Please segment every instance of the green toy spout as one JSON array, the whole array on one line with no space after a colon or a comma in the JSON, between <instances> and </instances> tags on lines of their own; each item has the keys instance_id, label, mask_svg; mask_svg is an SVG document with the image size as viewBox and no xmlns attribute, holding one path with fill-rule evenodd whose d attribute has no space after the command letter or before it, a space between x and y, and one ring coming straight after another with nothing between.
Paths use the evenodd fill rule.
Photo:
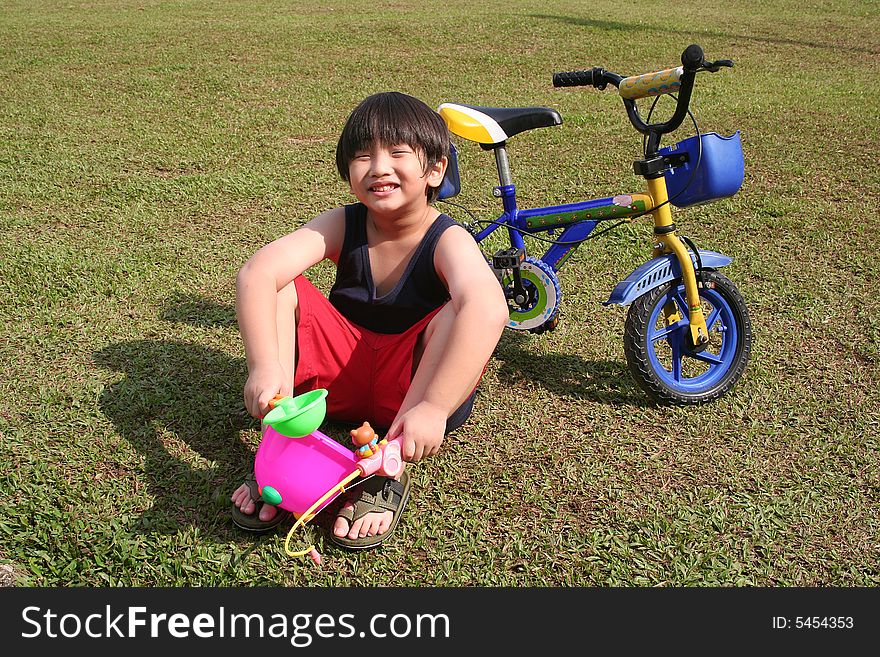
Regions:
<instances>
[{"instance_id":1,"label":"green toy spout","mask_svg":"<svg viewBox=\"0 0 880 657\"><path fill-rule=\"evenodd\" d=\"M273 399L269 406L275 406L263 419L263 423L271 427L281 435L292 438L298 438L306 436L317 430L325 418L326 410L326 397L329 392L325 389L316 389L294 397L284 397Z\"/></svg>"}]
</instances>

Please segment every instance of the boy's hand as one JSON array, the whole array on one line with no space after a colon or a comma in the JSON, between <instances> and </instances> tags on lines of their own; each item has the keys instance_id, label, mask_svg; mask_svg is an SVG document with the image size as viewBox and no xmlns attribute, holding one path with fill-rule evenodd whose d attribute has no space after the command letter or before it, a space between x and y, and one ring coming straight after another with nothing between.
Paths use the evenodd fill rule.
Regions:
<instances>
[{"instance_id":1,"label":"boy's hand","mask_svg":"<svg viewBox=\"0 0 880 657\"><path fill-rule=\"evenodd\" d=\"M291 391L285 389L285 375L279 363L274 366L266 366L255 368L249 375L244 388L244 399L246 408L249 414L257 419L262 419L269 411L269 402L277 395L290 395Z\"/></svg>"},{"instance_id":2,"label":"boy's hand","mask_svg":"<svg viewBox=\"0 0 880 657\"><path fill-rule=\"evenodd\" d=\"M435 455L439 450L444 438L447 418L447 414L443 409L423 401L396 418L392 424L386 437L391 440L403 435L404 439L403 456L406 461L417 462L424 457Z\"/></svg>"}]
</instances>

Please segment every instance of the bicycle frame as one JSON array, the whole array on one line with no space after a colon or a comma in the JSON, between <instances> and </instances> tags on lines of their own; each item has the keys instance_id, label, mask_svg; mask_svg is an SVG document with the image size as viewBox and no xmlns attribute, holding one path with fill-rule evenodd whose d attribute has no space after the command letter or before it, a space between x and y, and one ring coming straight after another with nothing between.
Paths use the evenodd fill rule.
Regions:
<instances>
[{"instance_id":1,"label":"bicycle frame","mask_svg":"<svg viewBox=\"0 0 880 657\"><path fill-rule=\"evenodd\" d=\"M491 225L473 235L479 244L502 225L507 228L511 247L525 250L524 235L563 229L559 236L539 259L558 272L574 251L592 232L600 222L612 219L629 219L651 213L654 220L655 243L652 260L636 270L616 287L606 304L627 305L637 296L680 276L683 280L690 309L692 341L700 345L708 334L705 315L702 311L693 261L686 247L676 235L664 177L647 178L647 193L620 194L615 196L560 205L522 209L518 206L505 146L501 145L494 148L500 183L494 194L502 200L503 212ZM730 259L718 253L700 250L699 257L708 267L719 267L728 264Z\"/></svg>"},{"instance_id":2,"label":"bicycle frame","mask_svg":"<svg viewBox=\"0 0 880 657\"><path fill-rule=\"evenodd\" d=\"M559 270L574 251L589 235L601 221L612 219L625 219L644 214L651 206L651 197L645 194L620 195L612 197L552 206L519 210L516 197L516 188L511 179L505 147L495 148L501 185L495 189L495 195L501 198L504 212L489 226L475 234L475 238L479 243L503 225L507 227L511 246L518 249L525 249L523 233L532 234L559 229L563 229L560 235L540 258L555 271Z\"/></svg>"},{"instance_id":3,"label":"bicycle frame","mask_svg":"<svg viewBox=\"0 0 880 657\"><path fill-rule=\"evenodd\" d=\"M634 162L634 172L647 180L647 194L629 194L562 205L519 210L506 150L506 139L529 129L559 125L563 122L557 111L547 108L490 108L444 103L438 110L453 133L494 151L500 184L494 194L502 199L503 214L475 236L478 243L502 225L507 226L512 250L499 255L493 261L496 269L511 269L514 277L514 300L521 306L529 301L521 283L518 259L525 259L524 235L564 228L561 237L543 254L540 267L547 267L554 276L577 246L589 236L600 220L611 218L626 219L651 213L654 220L653 261L645 268L640 268L615 288L608 303L630 303L633 276L651 274L637 282L635 289L643 294L669 280L674 271L683 280L688 308L691 346L707 345L709 338L706 318L701 306L697 275L691 255L675 231L664 171L688 161L676 155L660 154L660 137L677 130L687 114L696 74L702 70L713 72L734 64L729 60L706 61L702 49L693 43L681 55L682 67L627 78L600 68L554 74L554 86L592 86L603 90L609 83L619 89L630 122L645 138L644 159ZM677 93L676 108L671 118L665 122L649 123L642 119L636 104L636 99L673 92ZM692 255L702 265L704 256L717 267L731 261L720 254L699 251ZM670 309L666 318L670 324L675 320Z\"/></svg>"}]
</instances>

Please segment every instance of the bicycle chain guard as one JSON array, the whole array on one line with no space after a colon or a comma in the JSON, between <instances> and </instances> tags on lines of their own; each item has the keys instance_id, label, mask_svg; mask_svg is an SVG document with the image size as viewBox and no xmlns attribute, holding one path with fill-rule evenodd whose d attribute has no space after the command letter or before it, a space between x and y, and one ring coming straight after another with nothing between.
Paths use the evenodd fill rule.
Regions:
<instances>
[{"instance_id":1,"label":"bicycle chain guard","mask_svg":"<svg viewBox=\"0 0 880 657\"><path fill-rule=\"evenodd\" d=\"M494 268L507 297L510 314L507 328L538 333L556 328L561 292L559 282L555 273L549 265L535 258L525 257L519 266L505 270Z\"/></svg>"}]
</instances>

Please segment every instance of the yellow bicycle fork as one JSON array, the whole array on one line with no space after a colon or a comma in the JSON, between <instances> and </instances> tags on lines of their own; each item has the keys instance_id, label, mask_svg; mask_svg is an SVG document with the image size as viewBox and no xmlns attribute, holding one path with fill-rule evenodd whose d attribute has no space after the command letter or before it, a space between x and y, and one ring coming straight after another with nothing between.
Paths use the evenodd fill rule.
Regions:
<instances>
[{"instance_id":1,"label":"yellow bicycle fork","mask_svg":"<svg viewBox=\"0 0 880 657\"><path fill-rule=\"evenodd\" d=\"M653 200L653 213L656 240L653 252L654 257L674 253L680 264L689 309L691 337L694 345L703 345L709 341L706 319L701 306L698 287L693 262L685 246L676 234L670 207L665 177L660 176L655 178L647 178L648 191ZM672 304L668 304L664 309L667 326L681 319Z\"/></svg>"}]
</instances>

